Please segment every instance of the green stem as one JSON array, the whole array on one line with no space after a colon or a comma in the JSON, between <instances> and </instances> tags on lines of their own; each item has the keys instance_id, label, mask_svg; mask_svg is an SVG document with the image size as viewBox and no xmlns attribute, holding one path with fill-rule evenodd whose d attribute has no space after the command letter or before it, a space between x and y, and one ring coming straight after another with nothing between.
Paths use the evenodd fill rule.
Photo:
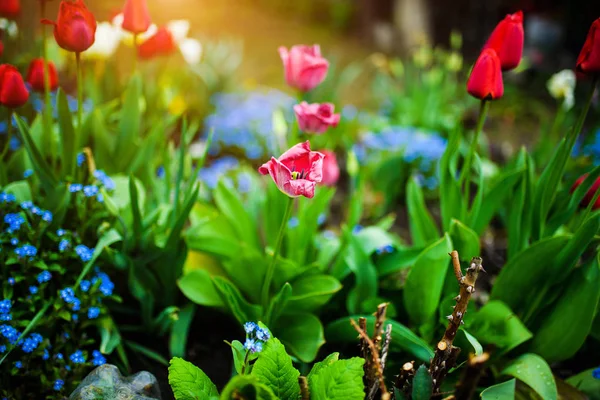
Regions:
<instances>
[{"instance_id":1,"label":"green stem","mask_svg":"<svg viewBox=\"0 0 600 400\"><path fill-rule=\"evenodd\" d=\"M574 128L571 135L568 139L569 147L570 150L568 154L571 154L573 147L582 128L588 113L598 81L600 75L596 74L593 78L592 85L591 89L588 95L587 101L585 103L584 107L581 112Z\"/></svg>"},{"instance_id":2,"label":"green stem","mask_svg":"<svg viewBox=\"0 0 600 400\"><path fill-rule=\"evenodd\" d=\"M77 79L78 113L78 126L77 130L78 134L75 140L75 148L76 152L79 151L79 147L81 146L81 142L83 135L83 82L81 61L81 57L79 51L76 54Z\"/></svg>"},{"instance_id":3,"label":"green stem","mask_svg":"<svg viewBox=\"0 0 600 400\"><path fill-rule=\"evenodd\" d=\"M52 116L50 90L50 72L47 43L46 38L46 32L45 25L41 25L42 37L42 48L44 64L44 84L45 88L44 99L44 105L43 118L44 122L43 126L44 140L44 146L51 156L52 165L56 160L52 138ZM45 6L46 1L42 0L40 3L40 9L42 18L45 18Z\"/></svg>"},{"instance_id":4,"label":"green stem","mask_svg":"<svg viewBox=\"0 0 600 400\"><path fill-rule=\"evenodd\" d=\"M3 149L1 154L0 155L0 161L3 161L5 156L8 152L10 146L10 142L12 137L12 112L8 112L7 127L7 131L6 142Z\"/></svg>"},{"instance_id":5,"label":"green stem","mask_svg":"<svg viewBox=\"0 0 600 400\"><path fill-rule=\"evenodd\" d=\"M288 198L288 202L280 228L274 250L273 258L266 271L261 296L263 308L263 312L267 313L270 298L269 297L270 288L272 281L277 258L279 254L290 216L293 208L294 198Z\"/></svg>"},{"instance_id":6,"label":"green stem","mask_svg":"<svg viewBox=\"0 0 600 400\"><path fill-rule=\"evenodd\" d=\"M470 202L470 194L471 172L472 164L474 156L477 150L479 138L481 132L489 109L489 101L484 98L481 102L479 116L473 138L461 173L460 182L465 184L465 198L467 206Z\"/></svg>"},{"instance_id":7,"label":"green stem","mask_svg":"<svg viewBox=\"0 0 600 400\"><path fill-rule=\"evenodd\" d=\"M248 363L250 354L250 350L247 350L246 353L242 367L241 371L241 375L244 375L248 366Z\"/></svg>"}]
</instances>

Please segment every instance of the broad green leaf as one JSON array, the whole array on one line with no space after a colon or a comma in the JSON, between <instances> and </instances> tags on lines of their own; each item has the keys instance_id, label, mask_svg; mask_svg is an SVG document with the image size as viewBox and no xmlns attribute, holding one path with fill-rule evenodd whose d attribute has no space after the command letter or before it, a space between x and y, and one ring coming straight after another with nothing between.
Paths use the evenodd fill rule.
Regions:
<instances>
[{"instance_id":1,"label":"broad green leaf","mask_svg":"<svg viewBox=\"0 0 600 400\"><path fill-rule=\"evenodd\" d=\"M465 207L460 185L457 179L457 166L458 156L460 152L460 146L462 138L462 134L458 127L450 131L450 137L445 151L440 160L439 166L440 186L440 205L443 230L448 231L451 218L462 218Z\"/></svg>"},{"instance_id":2,"label":"broad green leaf","mask_svg":"<svg viewBox=\"0 0 600 400\"><path fill-rule=\"evenodd\" d=\"M60 130L61 154L61 162L63 175L63 179L69 175L74 176L75 169L75 165L76 152L80 149L76 149L76 145L77 139L75 135L75 130L73 124L72 114L69 108L67 98L63 90L59 88L57 92L57 102L58 122Z\"/></svg>"},{"instance_id":3,"label":"broad green leaf","mask_svg":"<svg viewBox=\"0 0 600 400\"><path fill-rule=\"evenodd\" d=\"M140 100L143 96L141 88L141 77L139 73L134 73L131 77L124 95L124 99L119 120L117 146L115 146L113 159L120 166L119 170L124 171L127 167L136 151L137 147L135 144L139 141L141 122Z\"/></svg>"},{"instance_id":4,"label":"broad green leaf","mask_svg":"<svg viewBox=\"0 0 600 400\"><path fill-rule=\"evenodd\" d=\"M54 174L52 169L48 164L41 154L30 135L28 127L23 121L21 117L16 117L16 121L20 132L22 141L32 163L35 174L40 180L42 186L48 190L50 190L58 185L58 180Z\"/></svg>"},{"instance_id":5,"label":"broad green leaf","mask_svg":"<svg viewBox=\"0 0 600 400\"><path fill-rule=\"evenodd\" d=\"M464 329L460 328L460 332L462 332L469 343L470 343L474 350L476 355L480 355L483 354L483 348L480 342L472 335Z\"/></svg>"},{"instance_id":6,"label":"broad green leaf","mask_svg":"<svg viewBox=\"0 0 600 400\"><path fill-rule=\"evenodd\" d=\"M531 345L531 351L543 357L549 362L563 361L572 357L583 344L590 331L597 310L600 297L600 273L597 262L595 261L582 268L578 268L574 273L570 283L562 290L562 294L555 304L551 306L549 312L536 332Z\"/></svg>"},{"instance_id":7,"label":"broad green leaf","mask_svg":"<svg viewBox=\"0 0 600 400\"><path fill-rule=\"evenodd\" d=\"M435 355L428 343L419 337L408 328L395 320L387 319L385 325L392 324L392 335L394 339L391 343L390 350L394 352L405 351L413 355L423 361L427 362ZM356 343L357 334L350 322L350 318L356 321L361 317L367 318L367 327L370 335L372 335L375 317L371 315L355 315L338 319L329 324L326 329L326 337L329 342Z\"/></svg>"},{"instance_id":8,"label":"broad green leaf","mask_svg":"<svg viewBox=\"0 0 600 400\"><path fill-rule=\"evenodd\" d=\"M312 314L305 313L282 315L275 323L274 331L276 335L291 353L304 362L312 362L315 358L320 347L325 343L324 336L323 327L319 319Z\"/></svg>"},{"instance_id":9,"label":"broad green leaf","mask_svg":"<svg viewBox=\"0 0 600 400\"><path fill-rule=\"evenodd\" d=\"M182 357L185 355L185 351L190 328L192 323L196 308L194 304L188 303L184 308L179 311L177 320L174 323L171 330L169 341L169 349L172 357Z\"/></svg>"},{"instance_id":10,"label":"broad green leaf","mask_svg":"<svg viewBox=\"0 0 600 400\"><path fill-rule=\"evenodd\" d=\"M569 377L566 381L567 383L588 395L590 400L600 400L600 379L598 379L593 376L593 372L595 368L584 371L576 375Z\"/></svg>"},{"instance_id":11,"label":"broad green leaf","mask_svg":"<svg viewBox=\"0 0 600 400\"><path fill-rule=\"evenodd\" d=\"M423 251L408 274L403 293L403 296L406 309L411 321L417 325L421 325L431 320L435 313L439 304L445 278L451 261L448 255L452 250L452 243L447 233L443 238L433 243Z\"/></svg>"},{"instance_id":12,"label":"broad green leaf","mask_svg":"<svg viewBox=\"0 0 600 400\"><path fill-rule=\"evenodd\" d=\"M13 194L15 197L17 202L31 201L33 199L32 196L30 187L28 181L15 181L17 182L12 182L5 186L2 190L3 192Z\"/></svg>"},{"instance_id":13,"label":"broad green leaf","mask_svg":"<svg viewBox=\"0 0 600 400\"><path fill-rule=\"evenodd\" d=\"M233 359L234 367L237 373L241 375L243 366L247 351L244 346L240 341L235 340L231 342L230 346L232 350L232 355ZM253 360L250 357L254 356L254 359L258 358L256 353L250 353L248 361Z\"/></svg>"},{"instance_id":14,"label":"broad green leaf","mask_svg":"<svg viewBox=\"0 0 600 400\"><path fill-rule=\"evenodd\" d=\"M221 295L214 285L212 278L209 272L203 269L196 269L184 275L177 281L179 288L186 297L195 303L201 305L215 307L220 307L224 305Z\"/></svg>"},{"instance_id":15,"label":"broad green leaf","mask_svg":"<svg viewBox=\"0 0 600 400\"><path fill-rule=\"evenodd\" d=\"M233 316L237 319L240 324L250 321L254 321L259 320L262 313L262 307L257 305L250 304L242 295L238 289L227 279L220 277L213 277L213 281L217 290L220 295L223 302Z\"/></svg>"},{"instance_id":16,"label":"broad green leaf","mask_svg":"<svg viewBox=\"0 0 600 400\"><path fill-rule=\"evenodd\" d=\"M337 360L330 364L324 366L310 376L309 383L309 387L311 395L311 400L361 400L365 398L363 379L363 371L364 359L358 357L345 360Z\"/></svg>"},{"instance_id":17,"label":"broad green leaf","mask_svg":"<svg viewBox=\"0 0 600 400\"><path fill-rule=\"evenodd\" d=\"M236 259L242 251L240 242L228 221L222 214L211 214L203 221L195 223L184 233L186 242L189 248L198 251L229 259Z\"/></svg>"},{"instance_id":18,"label":"broad green leaf","mask_svg":"<svg viewBox=\"0 0 600 400\"><path fill-rule=\"evenodd\" d=\"M468 326L470 333L478 339L481 343L493 345L506 352L514 348L532 338L532 334L512 311L502 301L493 300L484 305L481 309L476 312Z\"/></svg>"},{"instance_id":19,"label":"broad green leaf","mask_svg":"<svg viewBox=\"0 0 600 400\"><path fill-rule=\"evenodd\" d=\"M328 302L335 293L339 291L342 287L341 283L333 277L328 275L304 275L292 282L292 293L288 305L288 309L296 311L312 311L319 308Z\"/></svg>"},{"instance_id":20,"label":"broad green leaf","mask_svg":"<svg viewBox=\"0 0 600 400\"><path fill-rule=\"evenodd\" d=\"M236 192L226 184L224 180L220 180L213 194L216 204L219 209L227 218L235 230L239 239L254 247L258 246L256 228L254 222L246 210L241 200Z\"/></svg>"},{"instance_id":21,"label":"broad green leaf","mask_svg":"<svg viewBox=\"0 0 600 400\"><path fill-rule=\"evenodd\" d=\"M326 357L323 361L315 363L312 368L307 377L309 381L314 377L314 375L318 374L320 370L330 365L339 360L339 354L338 352L334 352Z\"/></svg>"},{"instance_id":22,"label":"broad green leaf","mask_svg":"<svg viewBox=\"0 0 600 400\"><path fill-rule=\"evenodd\" d=\"M273 393L269 387L259 381L258 377L251 375L237 375L230 380L223 390L220 399L223 400L237 400L241 399L254 400L278 400L274 393Z\"/></svg>"},{"instance_id":23,"label":"broad green leaf","mask_svg":"<svg viewBox=\"0 0 600 400\"><path fill-rule=\"evenodd\" d=\"M281 288L279 292L274 296L270 302L269 308L267 314L267 316L265 320L269 322L277 320L286 307L292 295L292 287L289 283L285 283Z\"/></svg>"},{"instance_id":24,"label":"broad green leaf","mask_svg":"<svg viewBox=\"0 0 600 400\"><path fill-rule=\"evenodd\" d=\"M208 399L218 396L218 392L216 387L204 372L194 365L178 357L175 357L170 360L168 379L176 400L199 400Z\"/></svg>"},{"instance_id":25,"label":"broad green leaf","mask_svg":"<svg viewBox=\"0 0 600 400\"><path fill-rule=\"evenodd\" d=\"M345 229L344 234L345 238L348 242L344 256L344 260L347 266L355 276L355 286L351 290L347 298L347 304L348 310L352 313L360 312L362 303L367 300L377 296L378 285L377 278L377 272L369 256L365 254L358 238L353 235L350 230Z\"/></svg>"},{"instance_id":26,"label":"broad green leaf","mask_svg":"<svg viewBox=\"0 0 600 400\"><path fill-rule=\"evenodd\" d=\"M121 343L121 336L119 332L118 328L112 318L102 318L98 323L98 328L101 337L100 352L104 354L111 354Z\"/></svg>"},{"instance_id":27,"label":"broad green leaf","mask_svg":"<svg viewBox=\"0 0 600 400\"><path fill-rule=\"evenodd\" d=\"M547 285L546 278L554 276L553 268L562 268L555 264L556 257L567 244L570 238L566 236L555 236L535 243L518 254L503 267L492 287L491 298L502 301L516 312L527 309L533 295Z\"/></svg>"},{"instance_id":28,"label":"broad green leaf","mask_svg":"<svg viewBox=\"0 0 600 400\"><path fill-rule=\"evenodd\" d=\"M397 244L398 240L393 235L378 227L374 226L369 226L361 230L355 234L365 254L370 255L385 246Z\"/></svg>"},{"instance_id":29,"label":"broad green leaf","mask_svg":"<svg viewBox=\"0 0 600 400\"><path fill-rule=\"evenodd\" d=\"M396 249L393 253L384 255L384 256L377 260L376 266L380 277L391 274L410 267L414 264L424 249L419 247L414 247L409 247Z\"/></svg>"},{"instance_id":30,"label":"broad green leaf","mask_svg":"<svg viewBox=\"0 0 600 400\"><path fill-rule=\"evenodd\" d=\"M530 387L545 400L557 400L557 389L551 369L544 359L537 355L532 353L526 353L521 356L509 364L502 372L503 375L509 375L514 377L525 383Z\"/></svg>"},{"instance_id":31,"label":"broad green leaf","mask_svg":"<svg viewBox=\"0 0 600 400\"><path fill-rule=\"evenodd\" d=\"M414 400L430 400L433 390L432 378L427 368L422 364L418 369L413 379L412 398Z\"/></svg>"},{"instance_id":32,"label":"broad green leaf","mask_svg":"<svg viewBox=\"0 0 600 400\"><path fill-rule=\"evenodd\" d=\"M426 207L422 191L415 178L413 178L408 181L406 198L409 220L409 224L411 233L412 241L415 246L422 246L427 245L437 239L440 235L434 221Z\"/></svg>"},{"instance_id":33,"label":"broad green leaf","mask_svg":"<svg viewBox=\"0 0 600 400\"><path fill-rule=\"evenodd\" d=\"M263 351L259 354L258 358L253 367L252 374L258 377L261 382L269 387L278 399L285 400L297 400L300 393L300 387L298 381L300 374L293 366L291 357L286 353L285 348L277 338L272 338L265 343Z\"/></svg>"},{"instance_id":34,"label":"broad green leaf","mask_svg":"<svg viewBox=\"0 0 600 400\"><path fill-rule=\"evenodd\" d=\"M452 219L450 226L449 234L451 238L454 249L458 251L459 255L463 261L472 259L470 258L480 256L480 243L479 236L471 229L456 219Z\"/></svg>"},{"instance_id":35,"label":"broad green leaf","mask_svg":"<svg viewBox=\"0 0 600 400\"><path fill-rule=\"evenodd\" d=\"M492 386L482 391L480 396L482 400L507 400L515 398L515 386L516 380L512 378L511 380L498 384Z\"/></svg>"}]
</instances>

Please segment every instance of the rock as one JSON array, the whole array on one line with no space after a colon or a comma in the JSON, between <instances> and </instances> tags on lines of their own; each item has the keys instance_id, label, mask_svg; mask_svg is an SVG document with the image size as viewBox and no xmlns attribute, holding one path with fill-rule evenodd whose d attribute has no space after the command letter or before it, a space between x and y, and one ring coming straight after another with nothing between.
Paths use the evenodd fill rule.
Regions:
<instances>
[{"instance_id":1,"label":"rock","mask_svg":"<svg viewBox=\"0 0 600 400\"><path fill-rule=\"evenodd\" d=\"M151 373L144 371L135 374L129 377L123 377L115 365L105 364L96 368L85 378L71 395L68 400L160 400L161 398L157 380Z\"/></svg>"}]
</instances>

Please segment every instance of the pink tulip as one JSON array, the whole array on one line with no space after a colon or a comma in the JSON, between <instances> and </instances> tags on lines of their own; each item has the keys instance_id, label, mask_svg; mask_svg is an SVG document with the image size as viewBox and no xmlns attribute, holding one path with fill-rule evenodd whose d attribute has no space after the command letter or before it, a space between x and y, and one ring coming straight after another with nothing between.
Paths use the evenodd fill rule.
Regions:
<instances>
[{"instance_id":1,"label":"pink tulip","mask_svg":"<svg viewBox=\"0 0 600 400\"><path fill-rule=\"evenodd\" d=\"M323 82L327 74L329 64L327 60L321 56L319 45L308 46L304 45L295 45L289 50L284 47L279 47L279 52L284 65L286 82L291 86L305 92L310 91Z\"/></svg>"},{"instance_id":2,"label":"pink tulip","mask_svg":"<svg viewBox=\"0 0 600 400\"><path fill-rule=\"evenodd\" d=\"M295 113L301 131L308 133L321 134L325 133L329 127L335 127L338 125L340 118L340 114L334 114L334 105L330 103L316 104L308 104L306 101L294 106Z\"/></svg>"},{"instance_id":3,"label":"pink tulip","mask_svg":"<svg viewBox=\"0 0 600 400\"><path fill-rule=\"evenodd\" d=\"M295 197L304 196L308 198L313 198L316 183L321 182L323 177L323 161L324 155L319 152L310 151L310 144L308 141L295 145L279 157L279 159L272 157L270 161L262 165L258 171L263 175L269 174L281 192L291 197Z\"/></svg>"},{"instance_id":4,"label":"pink tulip","mask_svg":"<svg viewBox=\"0 0 600 400\"><path fill-rule=\"evenodd\" d=\"M323 175L322 179L321 184L328 186L335 186L339 178L340 171L336 156L334 152L327 150L323 150L320 152L324 154L323 165Z\"/></svg>"}]
</instances>

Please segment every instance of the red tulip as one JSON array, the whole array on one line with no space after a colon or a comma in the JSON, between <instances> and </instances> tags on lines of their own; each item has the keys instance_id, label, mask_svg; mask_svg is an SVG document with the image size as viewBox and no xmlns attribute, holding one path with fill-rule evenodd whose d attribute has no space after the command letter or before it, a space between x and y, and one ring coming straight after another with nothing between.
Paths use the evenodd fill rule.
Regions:
<instances>
[{"instance_id":1,"label":"red tulip","mask_svg":"<svg viewBox=\"0 0 600 400\"><path fill-rule=\"evenodd\" d=\"M54 25L54 33L55 39L59 46L68 51L80 53L92 46L95 40L96 21L94 16L86 7L82 0L77 0L73 2L62 0L60 6L56 23L46 19L42 19L42 23Z\"/></svg>"},{"instance_id":2,"label":"red tulip","mask_svg":"<svg viewBox=\"0 0 600 400\"><path fill-rule=\"evenodd\" d=\"M146 0L127 0L123 12L123 19L122 28L134 34L139 34L147 31L151 24L151 18L148 9Z\"/></svg>"},{"instance_id":3,"label":"red tulip","mask_svg":"<svg viewBox=\"0 0 600 400\"><path fill-rule=\"evenodd\" d=\"M284 47L279 47L279 53L284 65L286 82L291 86L305 92L310 91L321 83L326 77L329 65L328 61L321 56L319 45L308 46L304 45L295 45L289 50Z\"/></svg>"},{"instance_id":4,"label":"red tulip","mask_svg":"<svg viewBox=\"0 0 600 400\"><path fill-rule=\"evenodd\" d=\"M495 51L491 47L483 50L476 62L471 72L467 85L467 89L468 93L477 98L483 100L493 100L502 97L504 91L502 78L501 63Z\"/></svg>"},{"instance_id":5,"label":"red tulip","mask_svg":"<svg viewBox=\"0 0 600 400\"><path fill-rule=\"evenodd\" d=\"M0 104L8 108L17 108L23 106L28 100L29 94L22 77L18 70L14 66L7 64L2 64L0 67Z\"/></svg>"},{"instance_id":6,"label":"red tulip","mask_svg":"<svg viewBox=\"0 0 600 400\"><path fill-rule=\"evenodd\" d=\"M327 150L323 150L320 152L324 155L323 164L323 175L322 179L321 184L328 186L335 186L339 178L340 170L335 153L331 151Z\"/></svg>"},{"instance_id":7,"label":"red tulip","mask_svg":"<svg viewBox=\"0 0 600 400\"><path fill-rule=\"evenodd\" d=\"M259 172L263 175L269 174L281 192L291 197L295 197L304 196L308 198L313 198L316 183L321 182L323 177L323 161L324 155L319 152L310 151L310 144L307 140L306 142L297 144L287 151L277 159L272 157L270 161L264 164L259 168Z\"/></svg>"},{"instance_id":8,"label":"red tulip","mask_svg":"<svg viewBox=\"0 0 600 400\"><path fill-rule=\"evenodd\" d=\"M583 207L587 207L593 199L596 193L600 188L600 178L598 178L592 185L588 191L583 198L580 205ZM574 184L571 189L571 193L573 193L577 187L581 185L588 176L588 174L584 174L584 175L577 179L577 180ZM595 202L593 206L592 205L592 210L596 210L600 209L600 196Z\"/></svg>"},{"instance_id":9,"label":"red tulip","mask_svg":"<svg viewBox=\"0 0 600 400\"><path fill-rule=\"evenodd\" d=\"M340 118L340 114L334 114L334 105L330 103L316 104L308 104L306 101L294 106L295 113L301 131L308 133L321 134L325 133L329 127L335 127L338 125Z\"/></svg>"},{"instance_id":10,"label":"red tulip","mask_svg":"<svg viewBox=\"0 0 600 400\"><path fill-rule=\"evenodd\" d=\"M43 58L33 59L30 65L28 71L26 80L31 86L34 91L39 92L45 92L46 88L45 87L45 63ZM54 63L48 61L48 72L50 85L49 86L50 91L54 91L58 86L58 75Z\"/></svg>"},{"instance_id":11,"label":"red tulip","mask_svg":"<svg viewBox=\"0 0 600 400\"><path fill-rule=\"evenodd\" d=\"M495 50L501 62L502 70L506 71L516 68L519 64L522 57L524 41L523 18L523 14L521 10L513 14L508 14L496 27L483 48L491 48Z\"/></svg>"},{"instance_id":12,"label":"red tulip","mask_svg":"<svg viewBox=\"0 0 600 400\"><path fill-rule=\"evenodd\" d=\"M0 0L0 17L9 19L13 19L17 17L20 13L21 7L20 0Z\"/></svg>"},{"instance_id":13,"label":"red tulip","mask_svg":"<svg viewBox=\"0 0 600 400\"><path fill-rule=\"evenodd\" d=\"M0 41L0 57L2 57L4 51L4 47L3 42Z\"/></svg>"},{"instance_id":14,"label":"red tulip","mask_svg":"<svg viewBox=\"0 0 600 400\"><path fill-rule=\"evenodd\" d=\"M594 21L589 31L585 42L577 60L576 67L577 71L587 74L600 73L600 18Z\"/></svg>"},{"instance_id":15,"label":"red tulip","mask_svg":"<svg viewBox=\"0 0 600 400\"><path fill-rule=\"evenodd\" d=\"M141 59L149 59L157 56L168 55L174 52L177 48L172 33L165 27L160 27L156 33L141 44L138 49L138 54Z\"/></svg>"}]
</instances>

